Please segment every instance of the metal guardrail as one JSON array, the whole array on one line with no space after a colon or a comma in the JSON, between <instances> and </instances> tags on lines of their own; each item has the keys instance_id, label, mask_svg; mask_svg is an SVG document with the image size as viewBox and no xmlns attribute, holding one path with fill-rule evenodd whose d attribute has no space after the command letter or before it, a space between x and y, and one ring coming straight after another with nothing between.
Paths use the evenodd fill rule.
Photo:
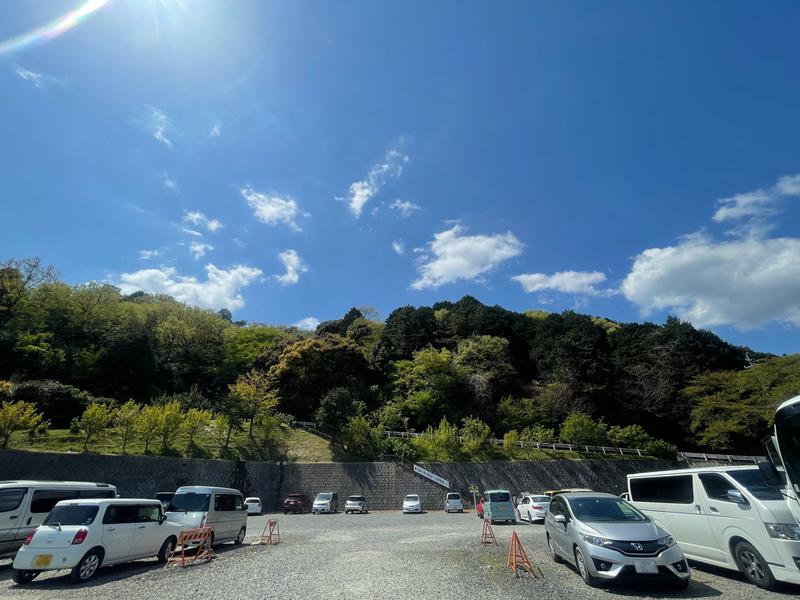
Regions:
<instances>
[{"instance_id":1,"label":"metal guardrail","mask_svg":"<svg viewBox=\"0 0 800 600\"><path fill-rule=\"evenodd\" d=\"M709 462L714 461L734 463L744 463L755 464L766 457L760 456L754 456L738 455L705 453L679 452L678 456L684 460L703 461Z\"/></svg>"},{"instance_id":2,"label":"metal guardrail","mask_svg":"<svg viewBox=\"0 0 800 600\"><path fill-rule=\"evenodd\" d=\"M539 449L604 454L642 456L649 456L643 449L633 448L623 448L617 447L559 443L544 443L534 442L528 445L518 440L515 445L522 448L527 447ZM384 430L383 434L388 437L396 437L409 439L417 437L423 434L416 432L398 431ZM319 433L314 422L296 421L296 425L315 433ZM503 445L505 440L498 438L490 438L489 443L493 445ZM462 436L458 436L459 443L463 441ZM329 436L322 434L329 439Z\"/></svg>"}]
</instances>

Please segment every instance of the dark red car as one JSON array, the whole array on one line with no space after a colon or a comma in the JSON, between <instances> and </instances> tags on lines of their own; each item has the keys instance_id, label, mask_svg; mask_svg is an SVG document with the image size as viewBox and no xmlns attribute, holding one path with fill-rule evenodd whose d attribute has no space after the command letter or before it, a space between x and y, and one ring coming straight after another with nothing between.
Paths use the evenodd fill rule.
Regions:
<instances>
[{"instance_id":1,"label":"dark red car","mask_svg":"<svg viewBox=\"0 0 800 600\"><path fill-rule=\"evenodd\" d=\"M306 495L298 493L290 493L287 498L283 502L283 510L284 514L288 514L289 512L296 513L302 513L310 511L311 505L311 501Z\"/></svg>"}]
</instances>

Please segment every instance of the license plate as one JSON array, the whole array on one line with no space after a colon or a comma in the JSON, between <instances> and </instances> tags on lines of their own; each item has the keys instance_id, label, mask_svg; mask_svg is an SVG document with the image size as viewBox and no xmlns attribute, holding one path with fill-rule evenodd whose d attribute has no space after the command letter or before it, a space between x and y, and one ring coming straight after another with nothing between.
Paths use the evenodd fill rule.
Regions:
<instances>
[{"instance_id":1,"label":"license plate","mask_svg":"<svg viewBox=\"0 0 800 600\"><path fill-rule=\"evenodd\" d=\"M633 562L636 573L641 574L656 574L659 572L658 567L655 560L634 560Z\"/></svg>"},{"instance_id":2,"label":"license plate","mask_svg":"<svg viewBox=\"0 0 800 600\"><path fill-rule=\"evenodd\" d=\"M41 568L48 567L51 563L53 556L54 555L48 554L44 555L39 555L35 556L33 563L33 567Z\"/></svg>"}]
</instances>

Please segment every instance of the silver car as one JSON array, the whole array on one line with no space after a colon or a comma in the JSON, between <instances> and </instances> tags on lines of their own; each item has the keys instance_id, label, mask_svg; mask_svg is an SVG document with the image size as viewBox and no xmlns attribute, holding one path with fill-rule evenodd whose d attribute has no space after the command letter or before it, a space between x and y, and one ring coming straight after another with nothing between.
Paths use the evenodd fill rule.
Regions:
<instances>
[{"instance_id":1,"label":"silver car","mask_svg":"<svg viewBox=\"0 0 800 600\"><path fill-rule=\"evenodd\" d=\"M552 498L545 520L546 535L550 553L555 562L567 561L575 566L586 584L593 586L605 580L628 579L658 579L672 582L679 588L687 588L690 572L684 554L671 535L626 501L614 495L593 492L559 494Z\"/></svg>"}]
</instances>

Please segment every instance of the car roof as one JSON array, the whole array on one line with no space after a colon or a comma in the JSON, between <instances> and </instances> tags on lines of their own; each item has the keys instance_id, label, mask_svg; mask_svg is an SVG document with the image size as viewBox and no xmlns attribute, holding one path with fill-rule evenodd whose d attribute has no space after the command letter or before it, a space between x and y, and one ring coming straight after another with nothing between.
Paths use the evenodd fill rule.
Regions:
<instances>
[{"instance_id":1,"label":"car roof","mask_svg":"<svg viewBox=\"0 0 800 600\"><path fill-rule=\"evenodd\" d=\"M211 486L181 486L176 490L176 494L180 492L189 493L214 493L237 494L241 495L240 491L232 488L228 488Z\"/></svg>"},{"instance_id":2,"label":"car roof","mask_svg":"<svg viewBox=\"0 0 800 600\"><path fill-rule=\"evenodd\" d=\"M246 500L256 500L260 501L260 497L247 497Z\"/></svg>"},{"instance_id":3,"label":"car roof","mask_svg":"<svg viewBox=\"0 0 800 600\"><path fill-rule=\"evenodd\" d=\"M526 493L521 496L523 497L541 497L546 498L549 500L551 498L544 493Z\"/></svg>"},{"instance_id":4,"label":"car roof","mask_svg":"<svg viewBox=\"0 0 800 600\"><path fill-rule=\"evenodd\" d=\"M154 506L161 506L160 501L156 499L130 498L100 498L96 499L89 498L85 499L75 499L63 500L57 503L57 505L84 505L88 504L95 505L115 505L138 504L150 504Z\"/></svg>"},{"instance_id":5,"label":"car roof","mask_svg":"<svg viewBox=\"0 0 800 600\"><path fill-rule=\"evenodd\" d=\"M619 500L619 497L613 494L601 492L569 492L567 493L559 494L556 496L565 498L569 500L574 499L601 498L611 498Z\"/></svg>"},{"instance_id":6,"label":"car roof","mask_svg":"<svg viewBox=\"0 0 800 600\"><path fill-rule=\"evenodd\" d=\"M71 487L106 488L112 488L116 489L115 486L105 483L79 481L29 480L5 480L0 482L0 487L34 486L39 487L63 487L67 486Z\"/></svg>"},{"instance_id":7,"label":"car roof","mask_svg":"<svg viewBox=\"0 0 800 600\"><path fill-rule=\"evenodd\" d=\"M714 466L704 467L700 467L659 471L632 474L628 474L628 479L633 479L659 476L682 475L686 475L695 473L722 472L731 472L753 470L758 470L758 465L749 465Z\"/></svg>"},{"instance_id":8,"label":"car roof","mask_svg":"<svg viewBox=\"0 0 800 600\"><path fill-rule=\"evenodd\" d=\"M505 489L495 489L491 490L488 490L484 491L484 494L502 492L510 494L510 491Z\"/></svg>"}]
</instances>

